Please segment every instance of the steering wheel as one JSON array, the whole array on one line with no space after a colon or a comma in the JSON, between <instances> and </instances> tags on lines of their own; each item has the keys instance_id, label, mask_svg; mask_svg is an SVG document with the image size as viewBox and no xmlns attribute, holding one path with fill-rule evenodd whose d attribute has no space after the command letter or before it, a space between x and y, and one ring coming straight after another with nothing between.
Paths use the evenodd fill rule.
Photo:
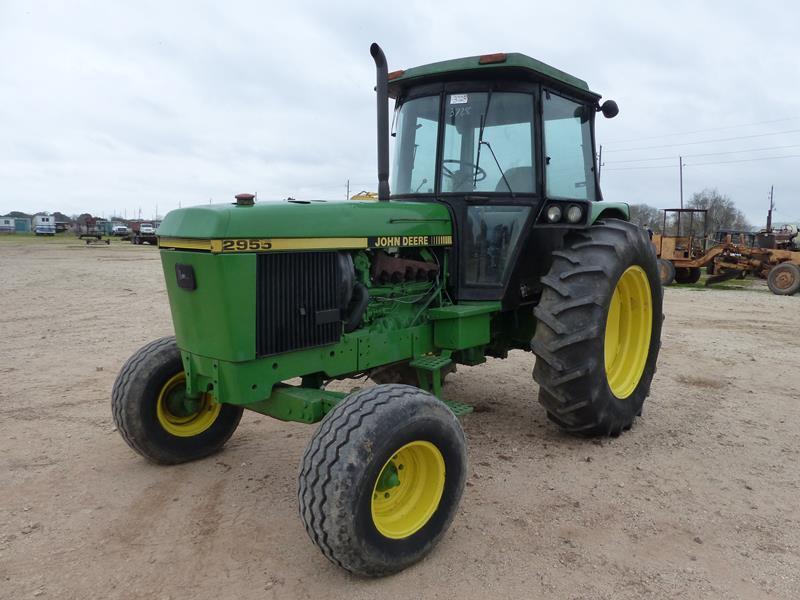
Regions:
<instances>
[{"instance_id":1,"label":"steering wheel","mask_svg":"<svg viewBox=\"0 0 800 600\"><path fill-rule=\"evenodd\" d=\"M455 172L446 166L446 164L456 164L460 165L458 171L465 167L472 167L472 172L476 182L483 181L487 175L484 169L473 163L456 159L444 159L442 162L442 174L446 177L451 179L455 177Z\"/></svg>"}]
</instances>

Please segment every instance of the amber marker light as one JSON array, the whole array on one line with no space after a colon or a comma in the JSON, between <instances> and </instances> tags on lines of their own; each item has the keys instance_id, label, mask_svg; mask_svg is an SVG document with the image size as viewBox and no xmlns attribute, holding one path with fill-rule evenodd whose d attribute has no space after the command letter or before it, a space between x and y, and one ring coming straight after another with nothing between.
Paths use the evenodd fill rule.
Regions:
<instances>
[{"instance_id":1,"label":"amber marker light","mask_svg":"<svg viewBox=\"0 0 800 600\"><path fill-rule=\"evenodd\" d=\"M502 63L506 61L507 57L506 53L496 53L490 54L483 55L479 57L479 64L487 64Z\"/></svg>"}]
</instances>

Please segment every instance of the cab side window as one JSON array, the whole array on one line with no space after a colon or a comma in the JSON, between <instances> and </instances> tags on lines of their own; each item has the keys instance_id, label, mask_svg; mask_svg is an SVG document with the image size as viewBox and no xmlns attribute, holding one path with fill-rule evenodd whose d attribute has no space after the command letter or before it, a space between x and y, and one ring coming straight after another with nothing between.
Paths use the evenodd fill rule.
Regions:
<instances>
[{"instance_id":1,"label":"cab side window","mask_svg":"<svg viewBox=\"0 0 800 600\"><path fill-rule=\"evenodd\" d=\"M545 91L543 95L543 120L545 160L546 195L551 198L560 198L582 200L595 200L594 160L592 149L591 126L590 116L593 109L587 105L568 100L552 92Z\"/></svg>"}]
</instances>

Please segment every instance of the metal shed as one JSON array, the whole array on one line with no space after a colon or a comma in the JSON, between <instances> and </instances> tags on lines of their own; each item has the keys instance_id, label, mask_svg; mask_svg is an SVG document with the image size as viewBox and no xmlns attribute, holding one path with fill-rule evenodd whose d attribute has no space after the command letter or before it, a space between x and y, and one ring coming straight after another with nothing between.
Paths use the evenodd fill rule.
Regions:
<instances>
[{"instance_id":1,"label":"metal shed","mask_svg":"<svg viewBox=\"0 0 800 600\"><path fill-rule=\"evenodd\" d=\"M14 231L17 233L29 233L31 230L31 219L23 217L14 217L15 224Z\"/></svg>"}]
</instances>

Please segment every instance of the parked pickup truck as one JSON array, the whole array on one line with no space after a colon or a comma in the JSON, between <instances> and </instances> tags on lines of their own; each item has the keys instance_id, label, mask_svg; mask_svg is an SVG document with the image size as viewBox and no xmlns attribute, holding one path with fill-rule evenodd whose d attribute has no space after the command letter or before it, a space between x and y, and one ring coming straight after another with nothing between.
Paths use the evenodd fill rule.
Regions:
<instances>
[{"instance_id":1,"label":"parked pickup truck","mask_svg":"<svg viewBox=\"0 0 800 600\"><path fill-rule=\"evenodd\" d=\"M131 240L133 244L142 244L146 243L156 245L157 243L156 228L152 223L142 222L144 223L133 224L132 229Z\"/></svg>"}]
</instances>

